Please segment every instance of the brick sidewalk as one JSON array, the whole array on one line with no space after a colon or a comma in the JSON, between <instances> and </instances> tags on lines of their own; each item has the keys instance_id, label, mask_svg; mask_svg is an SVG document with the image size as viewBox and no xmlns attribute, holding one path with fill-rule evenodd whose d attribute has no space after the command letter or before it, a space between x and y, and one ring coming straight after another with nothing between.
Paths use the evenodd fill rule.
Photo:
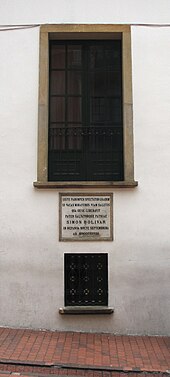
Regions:
<instances>
[{"instance_id":1,"label":"brick sidewalk","mask_svg":"<svg viewBox=\"0 0 170 377\"><path fill-rule=\"evenodd\" d=\"M108 376L113 372L161 372L163 373L170 369L170 338L166 337L142 336L115 336L111 334L95 334L91 333L38 331L18 329L0 328L0 371L18 371L20 366L21 371L34 371L39 373L39 369L46 368L46 374L57 374L57 367L62 370L62 374L76 374L79 369L79 374L84 375L83 370L94 372L95 371L103 377L103 374L108 372ZM76 373L72 373L75 369ZM93 377L91 373L90 377Z\"/></svg>"},{"instance_id":2,"label":"brick sidewalk","mask_svg":"<svg viewBox=\"0 0 170 377\"><path fill-rule=\"evenodd\" d=\"M95 372L81 371L81 374L79 371L75 371L78 373L70 374L63 374L60 370L59 374L55 375L54 376L54 373L52 377L78 377L166 377L169 376L165 373L155 372L152 373L152 376L150 374L150 372L132 373L126 372L128 373L118 372L112 372L110 375L109 372L103 372L102 374L99 372ZM19 373L11 372L6 372L0 371L0 377L16 377L16 374L20 376L21 377L49 377L49 375L46 375L42 376L42 374L32 373L26 372L28 373L23 372Z\"/></svg>"}]
</instances>

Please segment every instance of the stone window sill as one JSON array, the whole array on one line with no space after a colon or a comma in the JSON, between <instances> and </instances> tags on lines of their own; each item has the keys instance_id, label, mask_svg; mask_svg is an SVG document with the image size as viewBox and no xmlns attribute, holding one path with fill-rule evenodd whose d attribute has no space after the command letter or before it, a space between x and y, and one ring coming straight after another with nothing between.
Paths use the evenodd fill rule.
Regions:
<instances>
[{"instance_id":1,"label":"stone window sill","mask_svg":"<svg viewBox=\"0 0 170 377\"><path fill-rule=\"evenodd\" d=\"M67 307L61 308L59 310L59 314L63 314L61 315L68 314L112 314L114 311L114 309L110 307L100 306L71 306Z\"/></svg>"},{"instance_id":2,"label":"stone window sill","mask_svg":"<svg viewBox=\"0 0 170 377\"><path fill-rule=\"evenodd\" d=\"M69 182L47 182L37 181L33 183L34 187L39 189L43 189L70 188L88 188L89 190L89 187L93 188L133 188L139 185L137 181L114 181L116 182L110 181L106 181L98 182L100 181L95 182L89 181L85 181L79 182L81 181Z\"/></svg>"}]
</instances>

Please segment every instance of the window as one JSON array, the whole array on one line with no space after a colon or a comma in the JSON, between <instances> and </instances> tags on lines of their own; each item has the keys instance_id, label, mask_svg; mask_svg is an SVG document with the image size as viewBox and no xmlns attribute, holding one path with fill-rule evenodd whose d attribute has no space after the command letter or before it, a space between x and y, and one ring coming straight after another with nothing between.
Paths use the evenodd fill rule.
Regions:
<instances>
[{"instance_id":1,"label":"window","mask_svg":"<svg viewBox=\"0 0 170 377\"><path fill-rule=\"evenodd\" d=\"M49 82L49 133L48 156L48 181L119 181L123 180L123 140L122 113L121 54L121 40L103 41L82 41L50 41L50 58L49 65L50 69Z\"/></svg>"},{"instance_id":2,"label":"window","mask_svg":"<svg viewBox=\"0 0 170 377\"><path fill-rule=\"evenodd\" d=\"M38 159L38 179L33 185L40 188L71 187L106 187L104 186L132 187L138 184L134 181L133 164L133 139L132 114L131 65L130 36L130 26L113 25L45 25L41 27L40 40L40 72L39 105Z\"/></svg>"},{"instance_id":3,"label":"window","mask_svg":"<svg viewBox=\"0 0 170 377\"><path fill-rule=\"evenodd\" d=\"M108 258L107 254L65 254L65 306L108 306Z\"/></svg>"}]
</instances>

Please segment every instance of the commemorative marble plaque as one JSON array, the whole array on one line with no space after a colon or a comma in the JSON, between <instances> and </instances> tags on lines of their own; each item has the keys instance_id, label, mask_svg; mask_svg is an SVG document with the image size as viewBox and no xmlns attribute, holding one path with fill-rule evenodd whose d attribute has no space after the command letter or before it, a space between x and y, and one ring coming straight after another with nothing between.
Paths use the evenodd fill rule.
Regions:
<instances>
[{"instance_id":1,"label":"commemorative marble plaque","mask_svg":"<svg viewBox=\"0 0 170 377\"><path fill-rule=\"evenodd\" d=\"M109 193L99 194L84 194L60 193L59 220L59 237L60 241L109 241L113 240L113 194Z\"/></svg>"}]
</instances>

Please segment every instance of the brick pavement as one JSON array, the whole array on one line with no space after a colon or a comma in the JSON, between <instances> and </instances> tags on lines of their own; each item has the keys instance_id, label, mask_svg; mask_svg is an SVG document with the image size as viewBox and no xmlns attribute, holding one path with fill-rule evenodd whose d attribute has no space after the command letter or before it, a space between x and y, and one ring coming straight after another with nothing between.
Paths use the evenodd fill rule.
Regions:
<instances>
[{"instance_id":1,"label":"brick pavement","mask_svg":"<svg viewBox=\"0 0 170 377\"><path fill-rule=\"evenodd\" d=\"M124 372L123 377L127 373L133 372L133 377L136 372L159 372L164 373L170 369L170 337L140 336L117 336L110 334L97 334L91 333L47 331L39 331L19 329L0 328L0 368L1 374L16 373L39 373L61 375L79 375L90 377L100 377L121 377L121 373Z\"/></svg>"},{"instance_id":2,"label":"brick pavement","mask_svg":"<svg viewBox=\"0 0 170 377\"><path fill-rule=\"evenodd\" d=\"M103 372L101 375L100 372L95 372L91 373L91 372L84 371L81 373L80 374L77 370L77 373L71 374L65 374L61 373L53 375L53 377L77 377L166 377L168 376L167 373L159 373L158 375L158 372L154 373L152 373L152 376L147 372L137 373L129 373L115 372L109 373ZM30 372L25 373L25 372L18 373L12 372L6 372L0 371L0 377L16 377L16 375L19 375L21 377L42 377L42 374L28 373ZM43 375L43 377L49 377L49 375Z\"/></svg>"},{"instance_id":3,"label":"brick pavement","mask_svg":"<svg viewBox=\"0 0 170 377\"><path fill-rule=\"evenodd\" d=\"M89 372L83 371L83 373L79 373L79 372L72 374L65 374L61 373L56 375L53 375L53 377L78 377L165 377L169 376L165 373L152 373L152 376L150 376L150 374L146 372L138 373L128 373L116 372L112 372L112 374L106 373L101 374L98 372L93 373ZM16 375L19 375L21 377L42 377L42 375L42 374L27 373L21 372L22 373L8 372L0 372L0 377L16 377ZM44 375L43 377L49 377L49 375Z\"/></svg>"}]
</instances>

